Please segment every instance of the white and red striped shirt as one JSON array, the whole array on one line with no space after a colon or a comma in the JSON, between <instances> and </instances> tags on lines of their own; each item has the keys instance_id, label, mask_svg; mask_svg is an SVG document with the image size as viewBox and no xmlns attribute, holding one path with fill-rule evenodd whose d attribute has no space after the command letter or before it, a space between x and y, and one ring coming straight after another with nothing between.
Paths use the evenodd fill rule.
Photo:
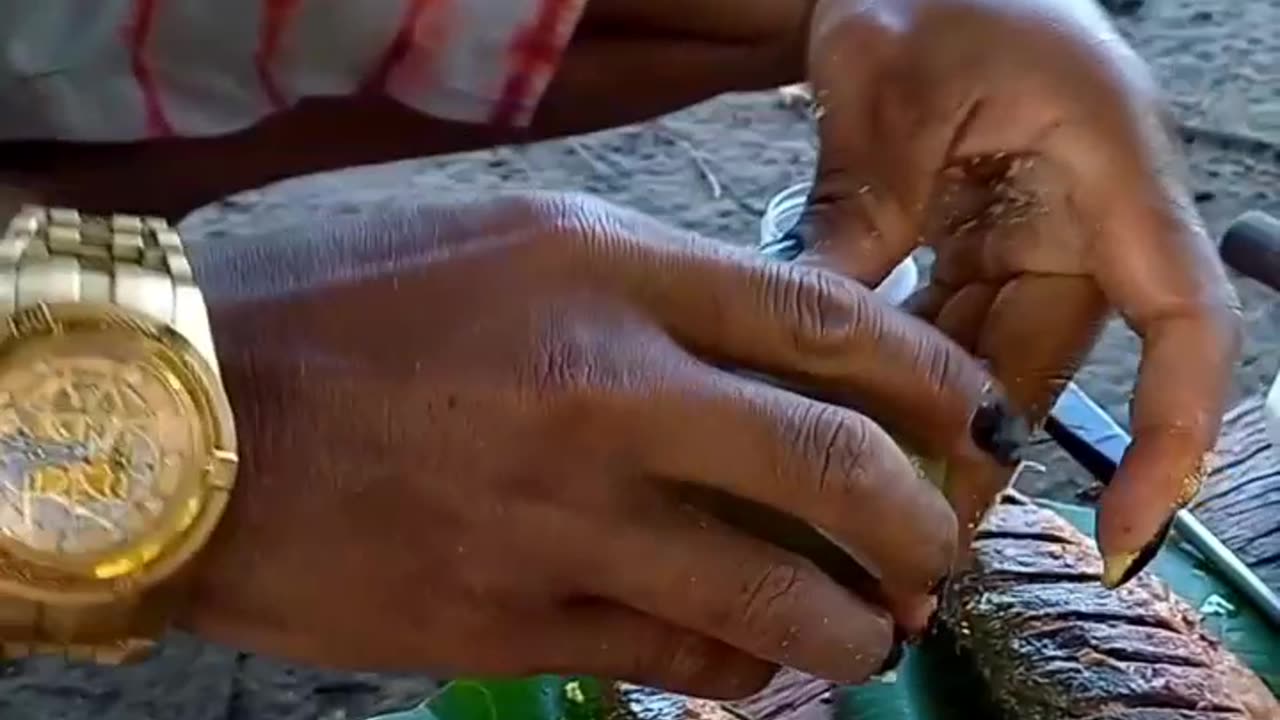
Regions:
<instances>
[{"instance_id":1,"label":"white and red striped shirt","mask_svg":"<svg viewBox=\"0 0 1280 720\"><path fill-rule=\"evenodd\" d=\"M239 130L306 97L380 91L424 113L445 119L511 125L527 125L588 0L1 0L0 5L0 140L57 139L84 141L122 141L171 136L209 136Z\"/></svg>"}]
</instances>

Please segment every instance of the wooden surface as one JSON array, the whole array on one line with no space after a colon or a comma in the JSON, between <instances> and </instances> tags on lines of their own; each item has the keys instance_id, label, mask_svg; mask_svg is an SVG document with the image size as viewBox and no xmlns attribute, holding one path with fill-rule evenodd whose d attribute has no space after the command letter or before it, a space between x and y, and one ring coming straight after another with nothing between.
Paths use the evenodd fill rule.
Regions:
<instances>
[{"instance_id":1,"label":"wooden surface","mask_svg":"<svg viewBox=\"0 0 1280 720\"><path fill-rule=\"evenodd\" d=\"M1269 442L1264 424L1262 397L1256 397L1241 403L1226 416L1217 452L1216 467L1192 508L1195 514L1229 547L1244 561L1249 564L1268 586L1280 592L1280 452Z\"/></svg>"},{"instance_id":2,"label":"wooden surface","mask_svg":"<svg viewBox=\"0 0 1280 720\"><path fill-rule=\"evenodd\" d=\"M1225 417L1214 469L1193 509L1199 518L1260 575L1269 586L1280 590L1280 452L1269 443L1263 422L1261 398L1254 398L1241 403ZM754 698L725 706L732 714L744 720L831 720L833 684L789 670L783 672L768 689Z\"/></svg>"},{"instance_id":3,"label":"wooden surface","mask_svg":"<svg viewBox=\"0 0 1280 720\"><path fill-rule=\"evenodd\" d=\"M835 685L792 670L784 670L775 680L772 685L762 693L745 701L730 704L730 710L738 717L753 720L830 720Z\"/></svg>"}]
</instances>

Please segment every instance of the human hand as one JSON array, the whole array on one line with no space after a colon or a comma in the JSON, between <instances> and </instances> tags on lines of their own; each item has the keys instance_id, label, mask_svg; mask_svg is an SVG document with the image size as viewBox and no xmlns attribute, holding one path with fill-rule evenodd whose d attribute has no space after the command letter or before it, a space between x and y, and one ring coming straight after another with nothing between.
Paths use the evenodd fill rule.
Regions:
<instances>
[{"instance_id":1,"label":"human hand","mask_svg":"<svg viewBox=\"0 0 1280 720\"><path fill-rule=\"evenodd\" d=\"M226 517L200 564L187 625L200 634L244 648L329 666L481 675L579 671L711 696L739 696L759 688L781 662L843 683L862 680L881 668L902 630L919 632L953 560L957 522L945 500L878 425L840 404L820 402L722 368L749 370L861 403L889 422L916 426L915 439L962 457L983 454L970 438L971 418L992 408L986 373L967 353L919 320L880 307L861 286L823 270L775 263L590 200L540 196L450 208L425 206L314 226L289 237L192 246L192 257L209 300L224 378L238 415L242 471ZM744 499L814 525L846 551L863 571L835 578L808 558L760 538L694 499L709 492Z\"/></svg>"},{"instance_id":2,"label":"human hand","mask_svg":"<svg viewBox=\"0 0 1280 720\"><path fill-rule=\"evenodd\" d=\"M809 47L810 77L820 112L821 153L809 212L797 233L808 247L800 260L830 267L873 285L918 244L932 244L939 256L932 283L910 303L914 310L987 361L1020 411L1040 420L1089 350L1113 307L1143 339L1143 355L1131 415L1134 441L1099 505L1098 541L1107 560L1106 583L1119 584L1138 572L1162 541L1174 511L1193 498L1218 433L1240 334L1237 300L1180 177L1179 160L1148 70L1091 0L819 0ZM1009 471L990 465L951 465L946 488L963 526L970 531L1009 478Z\"/></svg>"}]
</instances>

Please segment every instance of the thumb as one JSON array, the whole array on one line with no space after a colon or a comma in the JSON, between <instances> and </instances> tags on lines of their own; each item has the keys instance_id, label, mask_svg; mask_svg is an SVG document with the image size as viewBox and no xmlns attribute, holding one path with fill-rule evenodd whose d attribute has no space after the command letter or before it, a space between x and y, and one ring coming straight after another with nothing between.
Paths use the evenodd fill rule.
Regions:
<instances>
[{"instance_id":1,"label":"thumb","mask_svg":"<svg viewBox=\"0 0 1280 720\"><path fill-rule=\"evenodd\" d=\"M820 151L808 207L798 230L806 244L804 260L821 264L872 287L880 282L918 243L940 173L947 164L952 142L972 111L963 103L951 103L953 92L939 92L926 77L904 77L913 65L899 56L911 48L890 42L866 42L867 38L847 38L838 28L818 39L811 55L810 78L814 88ZM866 53L840 61L841 53L849 55L849 47L858 47Z\"/></svg>"},{"instance_id":2,"label":"thumb","mask_svg":"<svg viewBox=\"0 0 1280 720\"><path fill-rule=\"evenodd\" d=\"M906 121L885 123L883 118L871 117L879 113L870 101L856 105L844 97L841 102L850 104L847 111L826 113L819 124L821 147L809 204L803 222L811 240L808 249L811 259L872 287L877 284L914 249L922 243L927 218L941 208L931 207L941 199L946 206L946 187L958 187L962 184L945 182L951 133L948 128L935 124L913 126Z\"/></svg>"}]
</instances>

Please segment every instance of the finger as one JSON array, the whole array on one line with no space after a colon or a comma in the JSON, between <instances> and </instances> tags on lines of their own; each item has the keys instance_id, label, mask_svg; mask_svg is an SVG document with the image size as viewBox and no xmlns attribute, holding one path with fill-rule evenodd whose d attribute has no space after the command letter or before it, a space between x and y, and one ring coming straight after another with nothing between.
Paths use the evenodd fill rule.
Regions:
<instances>
[{"instance_id":1,"label":"finger","mask_svg":"<svg viewBox=\"0 0 1280 720\"><path fill-rule=\"evenodd\" d=\"M672 392L653 397L637 418L633 437L643 444L642 468L649 473L708 487L767 506L817 528L875 576L891 592L926 594L948 573L954 552L955 518L938 490L919 474L896 442L873 422L851 410L815 400L691 361L686 373L671 382Z\"/></svg>"},{"instance_id":2,"label":"finger","mask_svg":"<svg viewBox=\"0 0 1280 720\"><path fill-rule=\"evenodd\" d=\"M858 284L829 272L737 253L677 250L650 248L648 262L631 263L632 286L676 339L687 349L714 363L770 375L858 409L933 457L980 453L970 434L970 423L979 405L1002 402L991 378L973 357L926 323L887 306Z\"/></svg>"},{"instance_id":3,"label":"finger","mask_svg":"<svg viewBox=\"0 0 1280 720\"><path fill-rule=\"evenodd\" d=\"M712 488L678 481L671 489L670 496L692 509L709 514L733 528L811 562L830 578L860 597L887 610L904 637L921 637L927 630L937 605L936 592L942 584L941 579L925 594L917 589L904 591L887 588L847 550L820 529L783 511Z\"/></svg>"},{"instance_id":4,"label":"finger","mask_svg":"<svg viewBox=\"0 0 1280 720\"><path fill-rule=\"evenodd\" d=\"M1086 121L1057 124L1031 145L1058 164L1070 191L1071 216L1080 219L1084 250L1079 255L1110 302L1144 341L1131 415L1133 440L1099 506L1098 538L1113 584L1132 575L1135 560L1158 541L1176 507L1186 501L1215 438L1225 405L1240 334L1237 300L1183 182L1183 166L1173 138L1163 127L1154 83L1137 56L1120 42L1108 45L1112 67L1122 70L1097 77L1102 106L1113 110ZM980 152L983 141L973 132L963 152ZM991 123L986 143L996 142L1000 123Z\"/></svg>"},{"instance_id":5,"label":"finger","mask_svg":"<svg viewBox=\"0 0 1280 720\"><path fill-rule=\"evenodd\" d=\"M991 299L979 324L975 352L990 363L991 370L1009 389L1010 403L1020 415L1038 423L1047 415L1054 401L1083 361L1101 331L1108 312L1108 305L1091 278L1075 276L1046 276L1024 275L1007 282ZM987 465L960 462L948 466L947 495L959 519L960 547L967 548L983 517L1012 479L1012 472ZM1025 312L1028 307L1038 308L1036 313Z\"/></svg>"},{"instance_id":6,"label":"finger","mask_svg":"<svg viewBox=\"0 0 1280 720\"><path fill-rule=\"evenodd\" d=\"M951 287L939 281L935 278L912 293L902 305L903 311L931 324L951 297L956 292L956 288Z\"/></svg>"},{"instance_id":7,"label":"finger","mask_svg":"<svg viewBox=\"0 0 1280 720\"><path fill-rule=\"evenodd\" d=\"M719 699L738 699L762 690L776 673L777 666L710 637L619 604L601 601L574 602L547 619L525 625L515 634L522 646L538 648L540 657L537 665L515 670L523 675L538 673L593 676L613 680L618 680L692 696Z\"/></svg>"},{"instance_id":8,"label":"finger","mask_svg":"<svg viewBox=\"0 0 1280 720\"><path fill-rule=\"evenodd\" d=\"M1098 537L1107 567L1106 577L1108 584L1119 584L1131 577L1138 559L1148 558L1163 540L1173 513L1193 501L1209 468L1230 383L1230 370L1238 341L1231 335L1237 319L1225 312L1205 308L1139 325L1144 344L1131 415L1134 438L1109 486L1105 489L1099 507Z\"/></svg>"},{"instance_id":9,"label":"finger","mask_svg":"<svg viewBox=\"0 0 1280 720\"><path fill-rule=\"evenodd\" d=\"M1099 505L1098 538L1107 566L1107 581L1114 585L1131 577L1154 544L1158 545L1174 512L1194 497L1216 439L1230 388L1231 372L1240 344L1239 304L1213 245L1196 216L1193 206L1183 190L1168 186L1160 169L1147 162L1124 162L1123 156L1107 168L1116 179L1106 187L1127 188L1125 193L1082 192L1079 200L1090 217L1107 218L1103 233L1093 239L1093 263L1100 288L1144 342L1131 413L1133 440ZM1142 147L1143 138L1132 140L1128 147Z\"/></svg>"},{"instance_id":10,"label":"finger","mask_svg":"<svg viewBox=\"0 0 1280 720\"><path fill-rule=\"evenodd\" d=\"M988 312L1000 291L999 286L982 283L973 283L960 288L951 295L935 316L933 324L960 346L972 352L977 350L982 330L988 319Z\"/></svg>"},{"instance_id":11,"label":"finger","mask_svg":"<svg viewBox=\"0 0 1280 720\"><path fill-rule=\"evenodd\" d=\"M1083 362L1104 328L1110 309L1105 297L1091 277L1059 275L1023 275L1009 281L992 297L975 351L988 362L990 370L1002 381L1011 403L1019 413L1037 423L1046 417L1055 400ZM1027 313L1026 308L1037 308L1035 313Z\"/></svg>"},{"instance_id":12,"label":"finger","mask_svg":"<svg viewBox=\"0 0 1280 720\"><path fill-rule=\"evenodd\" d=\"M845 589L805 559L733 529L710 517L687 512L611 530L601 542L607 549L599 558L634 558L644 563L644 572L612 562L591 569L590 592L715 639L764 660L792 667L837 682L860 682L879 670L893 645L893 623L888 614Z\"/></svg>"},{"instance_id":13,"label":"finger","mask_svg":"<svg viewBox=\"0 0 1280 720\"><path fill-rule=\"evenodd\" d=\"M968 552L973 536L994 499L1010 482L1014 468L968 458L955 458L948 463L947 476L943 488L946 497L956 516L958 524L957 546L961 549L958 564L962 567L967 565ZM966 284L940 295L933 320L935 326L965 348L982 357L977 351L991 307L1000 291L999 284L973 283L965 279Z\"/></svg>"},{"instance_id":14,"label":"finger","mask_svg":"<svg viewBox=\"0 0 1280 720\"><path fill-rule=\"evenodd\" d=\"M820 154L806 219L812 224L812 244L807 253L829 267L870 287L877 285L919 243L925 211L953 137L969 112L966 102L942 93L920 93L921 77L903 77L890 80L872 75L873 69L903 65L876 56L905 51L895 43L896 32L865 34L866 19L819 33L810 54L823 56L824 61L811 64L811 81L817 90L823 111L819 118ZM830 61L831 56L846 52L857 47L860 57L844 63Z\"/></svg>"}]
</instances>

